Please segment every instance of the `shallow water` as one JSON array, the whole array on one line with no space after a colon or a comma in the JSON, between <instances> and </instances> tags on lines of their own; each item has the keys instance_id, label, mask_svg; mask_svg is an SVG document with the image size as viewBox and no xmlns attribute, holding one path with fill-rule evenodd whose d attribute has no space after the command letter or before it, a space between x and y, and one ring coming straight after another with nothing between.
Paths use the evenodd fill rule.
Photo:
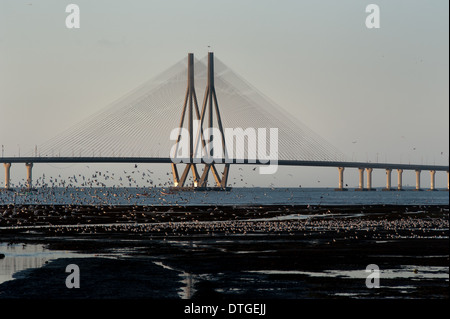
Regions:
<instances>
[{"instance_id":1,"label":"shallow water","mask_svg":"<svg viewBox=\"0 0 450 319\"><path fill-rule=\"evenodd\" d=\"M14 244L8 243L0 243L0 253L5 254L4 258L0 259L0 284L6 281L16 278L20 278L21 271L28 269L38 268L50 261L58 258L77 257L87 257L90 255L81 254L70 251L49 250L43 244L15 243Z\"/></svg>"},{"instance_id":2,"label":"shallow water","mask_svg":"<svg viewBox=\"0 0 450 319\"><path fill-rule=\"evenodd\" d=\"M449 267L430 266L402 265L397 269L380 269L380 279L395 279L404 278L412 280L442 279L448 282L449 280ZM326 270L319 272L288 270L266 270L248 271L254 273L284 275L304 275L312 277L335 277L359 279L366 279L369 273L362 269L358 270Z\"/></svg>"},{"instance_id":3,"label":"shallow water","mask_svg":"<svg viewBox=\"0 0 450 319\"><path fill-rule=\"evenodd\" d=\"M45 245L40 244L20 243L0 243L0 253L5 254L4 258L0 259L0 284L10 280L22 278L26 278L27 270L39 268L51 261L60 258L89 258L96 257L119 258L126 258L136 249L130 248L116 248L106 253L99 254L95 253L85 254L72 251L56 250L48 250ZM190 299L195 292L194 286L195 280L192 274L184 271L174 269L158 261L152 262L158 266L167 269L179 272L181 288L178 294L181 299Z\"/></svg>"}]
</instances>

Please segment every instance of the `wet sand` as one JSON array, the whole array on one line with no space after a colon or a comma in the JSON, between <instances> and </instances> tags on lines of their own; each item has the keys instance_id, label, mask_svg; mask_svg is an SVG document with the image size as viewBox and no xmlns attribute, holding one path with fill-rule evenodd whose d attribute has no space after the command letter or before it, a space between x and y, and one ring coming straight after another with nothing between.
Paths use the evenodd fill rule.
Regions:
<instances>
[{"instance_id":1,"label":"wet sand","mask_svg":"<svg viewBox=\"0 0 450 319\"><path fill-rule=\"evenodd\" d=\"M308 217L320 216L324 215L340 217L350 216L352 217L375 218L379 215L385 215L391 220L404 214L423 213L448 213L449 205L354 205L350 206L334 205L322 205L318 206L302 205L280 205L214 206L180 206L141 206L137 205L129 206L112 205L108 206L96 205L86 205L82 206L72 205L15 205L0 205L0 227L29 226L74 225L80 224L87 225L99 224L144 223L214 221L225 221L255 219L264 219L297 215Z\"/></svg>"},{"instance_id":2,"label":"wet sand","mask_svg":"<svg viewBox=\"0 0 450 319\"><path fill-rule=\"evenodd\" d=\"M4 213L0 219L0 242L43 243L51 250L67 250L92 254L87 258L62 258L51 260L41 268L28 270L17 279L0 284L0 298L79 299L171 299L188 298L194 300L212 299L217 300L240 299L260 300L271 299L335 299L434 298L449 299L448 267L449 263L449 249L448 206L380 206L326 207L286 206L242 207L99 207L31 206L16 207L16 213ZM66 277L65 266L76 263L80 268L81 288L68 290L64 283ZM377 264L381 270L380 289L367 289L364 271L369 264ZM0 211L11 210L4 206Z\"/></svg>"}]
</instances>

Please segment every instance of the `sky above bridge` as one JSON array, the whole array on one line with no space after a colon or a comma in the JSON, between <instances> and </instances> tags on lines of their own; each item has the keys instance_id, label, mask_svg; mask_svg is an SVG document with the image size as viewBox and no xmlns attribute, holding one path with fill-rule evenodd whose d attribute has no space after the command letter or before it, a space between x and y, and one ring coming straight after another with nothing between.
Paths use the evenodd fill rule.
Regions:
<instances>
[{"instance_id":1,"label":"sky above bridge","mask_svg":"<svg viewBox=\"0 0 450 319\"><path fill-rule=\"evenodd\" d=\"M449 151L449 41L449 3L445 0L362 1L358 0L286 1L251 0L245 1L152 1L144 0L122 1L0 0L0 141L5 157L23 155L73 125L87 118L136 87L159 74L191 52L201 58L211 51L238 74L353 160L360 161L448 165ZM290 185L336 186L337 172L320 169L297 168L303 182L293 181L291 175L296 169L283 167L276 181L252 176L251 183ZM80 9L80 29L66 28L66 5L76 3ZM380 9L380 29L366 28L366 5L376 3ZM414 184L412 175L404 177L404 182ZM25 175L25 168L13 174ZM444 185L443 179L437 181L439 187ZM351 183L358 182L355 174ZM197 93L202 98L203 91Z\"/></svg>"}]
</instances>

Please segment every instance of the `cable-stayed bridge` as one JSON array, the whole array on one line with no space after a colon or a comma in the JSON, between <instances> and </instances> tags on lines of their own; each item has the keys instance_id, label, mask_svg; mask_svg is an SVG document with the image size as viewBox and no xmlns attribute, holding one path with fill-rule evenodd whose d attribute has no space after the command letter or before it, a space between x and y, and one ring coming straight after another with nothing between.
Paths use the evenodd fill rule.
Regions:
<instances>
[{"instance_id":1,"label":"cable-stayed bridge","mask_svg":"<svg viewBox=\"0 0 450 319\"><path fill-rule=\"evenodd\" d=\"M5 170L5 188L10 188L10 168L13 163L25 163L27 168L27 185L31 188L33 163L171 163L174 187L185 187L188 175L192 175L192 187L202 188L212 185L225 190L231 164L287 165L298 166L338 167L339 176L337 190L344 190L344 168L359 168L359 190L372 190L372 169L386 169L386 190L402 190L402 170L416 170L416 189L420 190L420 175L422 170L430 171L430 189L435 189L435 171L447 171L447 189L449 166L435 165L353 162L348 160L344 154L304 124L290 115L210 53L204 59L198 60L191 54L177 63L155 78L145 83L87 119L75 125L36 148L35 152L22 157L1 157ZM259 133L258 129L277 128L276 156L262 158L255 155L274 149L269 139L273 134L268 134L260 141L251 133ZM391 185L391 170L397 170L398 182L396 188ZM185 147L181 147L182 131L187 132L188 142ZM235 133L242 129L230 139L226 138L227 128ZM215 134L204 137L207 129L216 129ZM364 173L367 177L367 185L364 185ZM182 148L186 153L179 155ZM180 165L185 166L179 171Z\"/></svg>"}]
</instances>

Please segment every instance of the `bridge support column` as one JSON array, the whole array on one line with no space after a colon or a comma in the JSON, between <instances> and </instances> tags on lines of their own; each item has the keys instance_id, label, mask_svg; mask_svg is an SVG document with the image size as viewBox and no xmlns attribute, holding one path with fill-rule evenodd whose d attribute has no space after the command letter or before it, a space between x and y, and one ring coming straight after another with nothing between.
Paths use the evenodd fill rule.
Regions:
<instances>
[{"instance_id":1,"label":"bridge support column","mask_svg":"<svg viewBox=\"0 0 450 319\"><path fill-rule=\"evenodd\" d=\"M402 177L403 169L397 169L398 177L398 188L397 186L398 191L402 191L403 190L402 187Z\"/></svg>"},{"instance_id":2,"label":"bridge support column","mask_svg":"<svg viewBox=\"0 0 450 319\"><path fill-rule=\"evenodd\" d=\"M435 187L435 175L436 171L434 170L430 170L430 189L428 190L432 191L436 191L437 189Z\"/></svg>"},{"instance_id":3,"label":"bridge support column","mask_svg":"<svg viewBox=\"0 0 450 319\"><path fill-rule=\"evenodd\" d=\"M339 176L338 183L338 188L334 189L337 191L345 191L348 189L344 188L344 180L343 176L344 170L346 168L342 167L338 167Z\"/></svg>"},{"instance_id":4,"label":"bridge support column","mask_svg":"<svg viewBox=\"0 0 450 319\"><path fill-rule=\"evenodd\" d=\"M27 176L26 185L28 190L31 190L32 186L32 171L33 163L26 163L27 172Z\"/></svg>"},{"instance_id":5,"label":"bridge support column","mask_svg":"<svg viewBox=\"0 0 450 319\"><path fill-rule=\"evenodd\" d=\"M367 190L372 191L377 190L372 188L372 176L373 168L366 168L367 174Z\"/></svg>"},{"instance_id":6,"label":"bridge support column","mask_svg":"<svg viewBox=\"0 0 450 319\"><path fill-rule=\"evenodd\" d=\"M226 164L223 172L221 176L217 170L214 162L205 165L202 173L199 175L195 161L198 157L199 153L207 152L208 156L214 157L214 147L210 144L207 145L203 135L204 130L213 128L215 115L221 136L215 137L211 135L209 139L211 143L216 138L220 138L222 143L222 150L226 153L225 138L217 98L214 85L214 57L212 52L208 52L208 67L207 86L204 98L201 113L198 106L194 82L194 54L188 53L188 73L187 88L179 128L179 133L174 154L176 156L181 137L181 132L187 112L188 128L190 140L189 149L189 163L187 163L183 173L179 179L176 163L172 163L172 169L174 184L175 187L184 187L185 182L189 172L192 171L194 188L201 188L208 187L208 177L210 171L213 175L217 188L225 189L228 177L229 169L229 164ZM194 124L193 119L194 113L200 124L200 129L198 133L194 131ZM195 134L198 134L194 143ZM206 119L206 126L203 125ZM197 147L202 147L201 151Z\"/></svg>"},{"instance_id":7,"label":"bridge support column","mask_svg":"<svg viewBox=\"0 0 450 319\"><path fill-rule=\"evenodd\" d=\"M415 190L417 191L421 191L420 186L420 178L421 170L415 170L416 176L416 186Z\"/></svg>"},{"instance_id":8,"label":"bridge support column","mask_svg":"<svg viewBox=\"0 0 450 319\"><path fill-rule=\"evenodd\" d=\"M449 170L448 172L447 170L447 191L449 191L450 187Z\"/></svg>"},{"instance_id":9,"label":"bridge support column","mask_svg":"<svg viewBox=\"0 0 450 319\"><path fill-rule=\"evenodd\" d=\"M362 168L358 168L359 172L359 187L354 191L363 191L368 190L364 188L364 170L366 169Z\"/></svg>"},{"instance_id":10,"label":"bridge support column","mask_svg":"<svg viewBox=\"0 0 450 319\"><path fill-rule=\"evenodd\" d=\"M386 188L383 189L383 191L389 191L394 190L391 187L391 175L392 169L388 168L387 170L386 168Z\"/></svg>"},{"instance_id":11,"label":"bridge support column","mask_svg":"<svg viewBox=\"0 0 450 319\"><path fill-rule=\"evenodd\" d=\"M4 163L5 171L5 188L6 190L10 189L10 171L11 163Z\"/></svg>"}]
</instances>

